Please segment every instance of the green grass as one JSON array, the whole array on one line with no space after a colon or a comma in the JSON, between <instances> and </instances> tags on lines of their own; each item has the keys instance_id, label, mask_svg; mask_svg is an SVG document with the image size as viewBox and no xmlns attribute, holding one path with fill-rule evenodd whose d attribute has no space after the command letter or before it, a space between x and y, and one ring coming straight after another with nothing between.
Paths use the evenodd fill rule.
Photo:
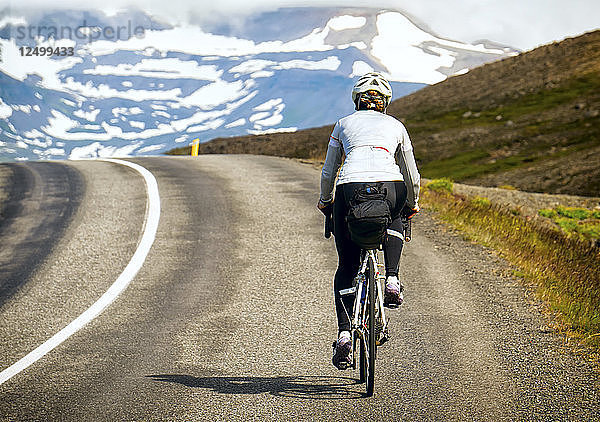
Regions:
<instances>
[{"instance_id":1,"label":"green grass","mask_svg":"<svg viewBox=\"0 0 600 422\"><path fill-rule=\"evenodd\" d=\"M575 100L600 90L600 74L596 73L589 73L589 74L574 78L552 89L547 89L523 96L513 101L507 102L503 108L502 113L508 119L517 117L523 115L537 113Z\"/></svg>"},{"instance_id":2,"label":"green grass","mask_svg":"<svg viewBox=\"0 0 600 422\"><path fill-rule=\"evenodd\" d=\"M493 248L517 268L516 273L535 285L538 295L557 316L560 323L559 329L580 339L584 343L595 348L596 352L600 352L600 249L588 241L524 217L518 213L495 205L485 198L471 198L449 193L446 189L432 190L428 186L447 185L447 181L432 181L423 191L421 202L424 208L433 211L435 215L463 232L467 238ZM589 215L578 209L564 209L558 210L544 210L544 214L565 218L579 222L589 220L580 218Z\"/></svg>"},{"instance_id":3,"label":"green grass","mask_svg":"<svg viewBox=\"0 0 600 422\"><path fill-rule=\"evenodd\" d=\"M438 192L452 193L453 191L453 183L450 179L446 178L440 178L442 179L437 179L429 182L426 186L427 189Z\"/></svg>"},{"instance_id":4,"label":"green grass","mask_svg":"<svg viewBox=\"0 0 600 422\"><path fill-rule=\"evenodd\" d=\"M446 177L455 180L459 180L479 173L479 166L472 164L479 162L479 160L488 158L489 154L484 151L469 151L456 155L450 158L425 162L420 166L420 170L424 177L435 179Z\"/></svg>"},{"instance_id":5,"label":"green grass","mask_svg":"<svg viewBox=\"0 0 600 422\"><path fill-rule=\"evenodd\" d=\"M600 73L591 73L565 82L551 89L544 89L515 98L508 98L489 109L475 110L476 105L471 105L471 110L463 107L447 111L439 108L422 111L406 118L405 122L413 139L422 174L429 178L449 177L454 180L467 180L487 174L499 173L522 167L527 167L532 163L553 158L560 158L576 152L600 145L600 117L589 113L588 109L594 109L600 90ZM444 158L439 158L439 143L445 144ZM574 104L589 104L583 109L575 109ZM427 145L432 142L438 147L428 150ZM508 120L514 121L512 126L505 125ZM472 111L468 117L463 117L466 111ZM502 116L502 120L495 120L498 115ZM556 109L561 106L567 109Z\"/></svg>"},{"instance_id":6,"label":"green grass","mask_svg":"<svg viewBox=\"0 0 600 422\"><path fill-rule=\"evenodd\" d=\"M421 167L421 172L423 176L431 179L446 177L455 180L464 180L486 174L509 170L537 160L538 158L528 153L520 154L498 159L492 160L488 152L484 151L466 151L450 158L432 161L424 163Z\"/></svg>"},{"instance_id":7,"label":"green grass","mask_svg":"<svg viewBox=\"0 0 600 422\"><path fill-rule=\"evenodd\" d=\"M472 206L476 207L485 208L489 207L491 203L489 199L485 197L476 196L470 200Z\"/></svg>"},{"instance_id":8,"label":"green grass","mask_svg":"<svg viewBox=\"0 0 600 422\"><path fill-rule=\"evenodd\" d=\"M550 152L552 146L542 142L534 142L530 146L507 157L492 159L489 151L479 150L468 150L447 158L425 162L420 165L421 172L424 177L434 179L444 177L459 181L477 177L482 175L506 171L526 166L532 163L564 157L576 152L595 147L600 145L600 137L583 135L579 137L570 138L570 144L554 150L554 152Z\"/></svg>"},{"instance_id":9,"label":"green grass","mask_svg":"<svg viewBox=\"0 0 600 422\"><path fill-rule=\"evenodd\" d=\"M504 125L507 120L515 119L525 115L538 114L542 112L591 94L600 91L600 73L590 73L564 82L560 85L550 89L542 89L535 92L526 94L514 99L506 99L502 101L501 106L497 106L480 110L471 110L463 108L448 111L438 108L426 110L419 110L418 114L406 118L407 125L422 123L428 126L448 128L459 127L489 125ZM464 113L470 111L474 114L468 117L463 117ZM502 115L502 120L495 120L498 115Z\"/></svg>"},{"instance_id":10,"label":"green grass","mask_svg":"<svg viewBox=\"0 0 600 422\"><path fill-rule=\"evenodd\" d=\"M590 240L594 241L600 239L600 211L574 207L557 207L553 209L543 209L538 212L541 216L549 219L562 229L563 232L569 236L578 238L582 240Z\"/></svg>"}]
</instances>

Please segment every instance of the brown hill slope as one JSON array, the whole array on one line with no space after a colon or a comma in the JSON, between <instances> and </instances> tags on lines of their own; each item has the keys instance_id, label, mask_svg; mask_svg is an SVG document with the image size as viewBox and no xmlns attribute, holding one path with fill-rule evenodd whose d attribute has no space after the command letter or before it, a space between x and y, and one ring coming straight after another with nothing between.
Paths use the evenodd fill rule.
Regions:
<instances>
[{"instance_id":1,"label":"brown hill slope","mask_svg":"<svg viewBox=\"0 0 600 422\"><path fill-rule=\"evenodd\" d=\"M412 138L420 168L425 178L448 177L457 181L493 186L509 184L523 190L554 193L600 196L600 30L547 45L514 57L481 66L464 75L453 77L393 102L387 111L404 122ZM200 146L200 153L255 153L290 157L323 159L331 125L296 132L215 139Z\"/></svg>"}]
</instances>

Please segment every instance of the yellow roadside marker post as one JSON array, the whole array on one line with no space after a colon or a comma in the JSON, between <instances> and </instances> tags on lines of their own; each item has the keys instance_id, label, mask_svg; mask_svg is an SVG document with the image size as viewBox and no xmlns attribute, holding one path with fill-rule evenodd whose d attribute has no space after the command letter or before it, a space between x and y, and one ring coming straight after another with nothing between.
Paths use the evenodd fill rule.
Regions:
<instances>
[{"instance_id":1,"label":"yellow roadside marker post","mask_svg":"<svg viewBox=\"0 0 600 422\"><path fill-rule=\"evenodd\" d=\"M198 156L199 148L199 142L200 144L199 138L196 138L196 139L192 141L191 156Z\"/></svg>"}]
</instances>

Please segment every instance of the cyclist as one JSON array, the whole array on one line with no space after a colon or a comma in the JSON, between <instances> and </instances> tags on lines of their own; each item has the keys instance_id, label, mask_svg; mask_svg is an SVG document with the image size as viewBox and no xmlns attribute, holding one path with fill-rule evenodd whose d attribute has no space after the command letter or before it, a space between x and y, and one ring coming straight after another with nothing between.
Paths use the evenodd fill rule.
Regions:
<instances>
[{"instance_id":1,"label":"cyclist","mask_svg":"<svg viewBox=\"0 0 600 422\"><path fill-rule=\"evenodd\" d=\"M392 222L387 231L384 242L386 280L384 299L384 306L395 307L403 302L403 286L398 278L398 267L403 245L401 214L411 218L419 211L418 201L420 177L414 157L411 141L403 124L385 112L393 94L391 85L380 73L370 72L359 78L351 91L356 112L337 121L330 137L325 162L322 169L320 198L317 207L326 214L333 212L333 230L339 260L334 282L335 305L338 324L338 338L334 345L333 364L341 370L350 363L350 322L346 312L352 309L354 300L351 295L341 298L339 291L351 287L360 264L360 247L351 241L345 220L350 202L356 190L364 188L366 183L382 182L387 192L386 198L392 211ZM335 201L332 200L335 183Z\"/></svg>"}]
</instances>

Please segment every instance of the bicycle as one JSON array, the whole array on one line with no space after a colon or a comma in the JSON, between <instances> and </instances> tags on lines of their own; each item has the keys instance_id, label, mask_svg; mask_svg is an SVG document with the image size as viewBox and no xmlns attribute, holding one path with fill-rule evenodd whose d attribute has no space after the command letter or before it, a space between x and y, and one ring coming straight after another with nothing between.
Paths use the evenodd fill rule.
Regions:
<instances>
[{"instance_id":1,"label":"bicycle","mask_svg":"<svg viewBox=\"0 0 600 422\"><path fill-rule=\"evenodd\" d=\"M377 249L362 249L360 269L354 279L353 287L339 291L341 296L354 294L355 298L352 311L352 318L348 315L351 322L352 363L347 366L356 369L357 363L356 355L358 348L359 383L366 383L366 396L372 396L374 391L375 373L375 363L377 351L377 347L382 345L389 340L388 326L389 322L386 317L383 302L382 282L385 282L385 274L383 260L377 257L383 253L381 244ZM404 232L403 237L405 242L409 242L411 238L411 219L402 218ZM332 230L332 218L330 213L326 215L325 228L325 237L330 238Z\"/></svg>"}]
</instances>

